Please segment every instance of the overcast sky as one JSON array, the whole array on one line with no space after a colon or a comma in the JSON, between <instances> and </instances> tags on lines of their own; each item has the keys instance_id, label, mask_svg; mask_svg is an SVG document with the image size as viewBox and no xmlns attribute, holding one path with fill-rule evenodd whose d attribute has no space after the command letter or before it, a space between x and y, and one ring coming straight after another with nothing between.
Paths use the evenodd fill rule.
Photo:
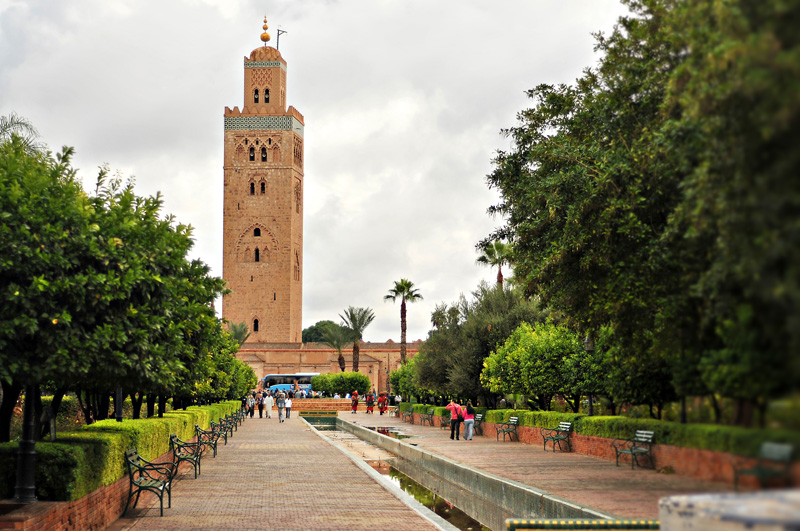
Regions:
<instances>
[{"instance_id":1,"label":"overcast sky","mask_svg":"<svg viewBox=\"0 0 800 531\"><path fill-rule=\"evenodd\" d=\"M268 1L197 0L0 0L0 116L15 112L32 121L51 150L67 144L76 148L75 165L90 188L100 164L134 177L139 195L164 194L165 211L194 226L194 255L210 265L215 275L222 275L223 111L243 103L243 58L259 45L263 15L267 14L273 46L277 27L289 32L281 37L280 50L288 65L287 100L305 116L304 328L324 319L335 320L348 305L373 307L377 317L364 336L369 341L399 340L399 304L382 301L395 280L406 277L416 284L425 300L409 306L408 341L426 338L434 305L471 293L482 279L493 282L497 272L475 264L475 244L502 222L485 214L498 197L484 184L495 152L511 145L499 130L515 125L516 113L530 105L524 92L540 83L572 83L584 68L597 64L591 32L608 32L625 10L618 0L477 1L469 0L301 0Z\"/></svg>"}]
</instances>

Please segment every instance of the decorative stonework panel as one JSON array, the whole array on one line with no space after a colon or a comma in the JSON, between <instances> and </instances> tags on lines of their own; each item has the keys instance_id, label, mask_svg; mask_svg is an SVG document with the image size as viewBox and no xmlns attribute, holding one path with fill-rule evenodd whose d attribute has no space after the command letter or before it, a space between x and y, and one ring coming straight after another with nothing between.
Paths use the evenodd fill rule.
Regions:
<instances>
[{"instance_id":1,"label":"decorative stonework panel","mask_svg":"<svg viewBox=\"0 0 800 531\"><path fill-rule=\"evenodd\" d=\"M302 137L304 131L304 127L296 118L289 116L226 116L224 119L224 130L284 130L293 131Z\"/></svg>"},{"instance_id":2,"label":"decorative stonework panel","mask_svg":"<svg viewBox=\"0 0 800 531\"><path fill-rule=\"evenodd\" d=\"M253 85L258 86L271 86L272 82L272 71L265 69L254 69L251 75L251 81Z\"/></svg>"},{"instance_id":3,"label":"decorative stonework panel","mask_svg":"<svg viewBox=\"0 0 800 531\"><path fill-rule=\"evenodd\" d=\"M244 68L262 68L279 67L285 72L287 67L282 63L278 61L262 62L252 62L244 61Z\"/></svg>"}]
</instances>

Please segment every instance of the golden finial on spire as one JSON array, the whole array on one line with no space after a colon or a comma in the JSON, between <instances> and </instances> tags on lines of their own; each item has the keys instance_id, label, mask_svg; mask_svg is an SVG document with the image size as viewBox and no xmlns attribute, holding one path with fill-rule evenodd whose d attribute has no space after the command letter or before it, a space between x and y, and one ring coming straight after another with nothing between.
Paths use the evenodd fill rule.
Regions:
<instances>
[{"instance_id":1,"label":"golden finial on spire","mask_svg":"<svg viewBox=\"0 0 800 531\"><path fill-rule=\"evenodd\" d=\"M266 43L270 40L270 35L266 31L268 28L267 22L267 18L265 15L264 19L264 23L262 27L264 31L265 32L261 34L261 39L266 47Z\"/></svg>"}]
</instances>

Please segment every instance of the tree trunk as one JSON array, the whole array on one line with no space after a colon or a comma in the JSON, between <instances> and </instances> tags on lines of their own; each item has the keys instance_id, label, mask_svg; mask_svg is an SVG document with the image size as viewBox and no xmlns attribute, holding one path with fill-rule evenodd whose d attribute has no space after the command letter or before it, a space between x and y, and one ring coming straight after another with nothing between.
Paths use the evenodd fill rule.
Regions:
<instances>
[{"instance_id":1,"label":"tree trunk","mask_svg":"<svg viewBox=\"0 0 800 531\"><path fill-rule=\"evenodd\" d=\"M167 396L164 394L160 394L158 398L158 418L163 418L163 415L166 411Z\"/></svg>"},{"instance_id":2,"label":"tree trunk","mask_svg":"<svg viewBox=\"0 0 800 531\"><path fill-rule=\"evenodd\" d=\"M682 396L681 399L680 424L686 424L687 422L687 403L686 396Z\"/></svg>"},{"instance_id":3,"label":"tree trunk","mask_svg":"<svg viewBox=\"0 0 800 531\"><path fill-rule=\"evenodd\" d=\"M87 426L94 422L91 413L91 407L89 394L85 393L79 389L76 394L78 401L79 406L82 413L84 417L84 421Z\"/></svg>"},{"instance_id":4,"label":"tree trunk","mask_svg":"<svg viewBox=\"0 0 800 531\"><path fill-rule=\"evenodd\" d=\"M97 410L97 420L104 420L108 418L108 414L111 402L111 395L106 392L96 392Z\"/></svg>"},{"instance_id":5,"label":"tree trunk","mask_svg":"<svg viewBox=\"0 0 800 531\"><path fill-rule=\"evenodd\" d=\"M14 411L22 389L21 384L14 382L8 383L3 380L0 384L2 384L2 404L0 404L0 442L10 442L10 426Z\"/></svg>"},{"instance_id":6,"label":"tree trunk","mask_svg":"<svg viewBox=\"0 0 800 531\"><path fill-rule=\"evenodd\" d=\"M401 361L402 365L406 363L406 330L407 326L406 317L406 304L405 300L401 300L401 343L400 347Z\"/></svg>"},{"instance_id":7,"label":"tree trunk","mask_svg":"<svg viewBox=\"0 0 800 531\"><path fill-rule=\"evenodd\" d=\"M152 418L155 414L155 407L157 395L151 391L147 396L147 417Z\"/></svg>"},{"instance_id":8,"label":"tree trunk","mask_svg":"<svg viewBox=\"0 0 800 531\"><path fill-rule=\"evenodd\" d=\"M617 405L613 398L607 396L605 397L608 403L607 407L608 407L610 415L612 416L616 416L617 414Z\"/></svg>"},{"instance_id":9,"label":"tree trunk","mask_svg":"<svg viewBox=\"0 0 800 531\"><path fill-rule=\"evenodd\" d=\"M141 392L137 393L133 392L130 393L133 409L132 415L132 419L140 419L141 413L141 408L143 400L143 395Z\"/></svg>"},{"instance_id":10,"label":"tree trunk","mask_svg":"<svg viewBox=\"0 0 800 531\"><path fill-rule=\"evenodd\" d=\"M721 409L715 395L711 393L710 398L714 414L716 424L721 422Z\"/></svg>"},{"instance_id":11,"label":"tree trunk","mask_svg":"<svg viewBox=\"0 0 800 531\"><path fill-rule=\"evenodd\" d=\"M497 283L502 289L503 283L503 277L501 267L502 266L498 265Z\"/></svg>"},{"instance_id":12,"label":"tree trunk","mask_svg":"<svg viewBox=\"0 0 800 531\"><path fill-rule=\"evenodd\" d=\"M352 360L353 368L353 372L358 372L359 369L360 353L359 339L355 339L353 346L353 362Z\"/></svg>"},{"instance_id":13,"label":"tree trunk","mask_svg":"<svg viewBox=\"0 0 800 531\"><path fill-rule=\"evenodd\" d=\"M734 423L735 425L747 428L751 426L752 424L754 409L754 405L752 401L745 399L737 399L735 403Z\"/></svg>"}]
</instances>

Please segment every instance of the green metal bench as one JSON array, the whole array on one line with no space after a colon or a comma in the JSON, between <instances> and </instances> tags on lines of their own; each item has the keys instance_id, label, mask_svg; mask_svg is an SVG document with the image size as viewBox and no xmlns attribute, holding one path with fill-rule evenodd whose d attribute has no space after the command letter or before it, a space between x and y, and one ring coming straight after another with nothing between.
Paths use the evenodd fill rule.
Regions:
<instances>
[{"instance_id":1,"label":"green metal bench","mask_svg":"<svg viewBox=\"0 0 800 531\"><path fill-rule=\"evenodd\" d=\"M572 423L568 422L561 422L557 428L551 429L541 428L541 434L543 439L544 445L543 449L546 450L546 445L549 440L551 442L553 453L555 450L555 445L558 444L559 449L563 451L562 442L566 442L569 450L571 451L570 436L572 429Z\"/></svg>"},{"instance_id":2,"label":"green metal bench","mask_svg":"<svg viewBox=\"0 0 800 531\"><path fill-rule=\"evenodd\" d=\"M750 468L745 468L745 457L734 456L730 459L734 470L734 486L738 491L738 481L740 476L753 476L757 478L762 489L767 487L768 483L773 480L784 480L787 487L790 486L791 480L790 470L793 451L793 445L784 443L762 442L758 452L756 464Z\"/></svg>"},{"instance_id":3,"label":"green metal bench","mask_svg":"<svg viewBox=\"0 0 800 531\"><path fill-rule=\"evenodd\" d=\"M216 457L217 453L217 442L222 436L221 431L212 429L210 430L203 430L196 423L195 428L197 438L197 442L204 446L204 448L209 448L213 449L213 457Z\"/></svg>"},{"instance_id":4,"label":"green metal bench","mask_svg":"<svg viewBox=\"0 0 800 531\"><path fill-rule=\"evenodd\" d=\"M639 460L640 457L647 456L650 461L651 466L655 469L652 454L652 448L654 432L645 430L637 430L632 439L617 439L611 442L616 454L616 465L619 466L619 458L621 454L629 454L631 457L631 467L633 470L635 464L641 467Z\"/></svg>"},{"instance_id":5,"label":"green metal bench","mask_svg":"<svg viewBox=\"0 0 800 531\"><path fill-rule=\"evenodd\" d=\"M132 497L136 494L136 499L133 506L135 508L143 491L153 492L160 499L160 513L163 517L163 496L166 492L168 496L168 508L171 508L171 486L177 471L177 467L174 462L156 463L150 462L140 457L136 449L132 449L125 452L125 459L130 481L128 498L122 516L126 514Z\"/></svg>"},{"instance_id":6,"label":"green metal bench","mask_svg":"<svg viewBox=\"0 0 800 531\"><path fill-rule=\"evenodd\" d=\"M181 462L188 462L193 466L194 470L195 480L200 472L200 464L204 446L199 442L186 442L178 438L176 434L170 434L170 449L173 453L173 460L177 470Z\"/></svg>"},{"instance_id":7,"label":"green metal bench","mask_svg":"<svg viewBox=\"0 0 800 531\"><path fill-rule=\"evenodd\" d=\"M447 412L443 414L440 418L440 428L443 429L449 428L450 424L451 417L451 413L448 409Z\"/></svg>"},{"instance_id":8,"label":"green metal bench","mask_svg":"<svg viewBox=\"0 0 800 531\"><path fill-rule=\"evenodd\" d=\"M226 446L227 444L227 430L220 425L213 421L211 421L210 424L211 430L217 432L219 435L219 437L222 437Z\"/></svg>"},{"instance_id":9,"label":"green metal bench","mask_svg":"<svg viewBox=\"0 0 800 531\"><path fill-rule=\"evenodd\" d=\"M236 429L236 424L234 420L230 418L225 418L219 417L219 422L218 424L220 428L228 434L228 436L233 437L234 432L237 428Z\"/></svg>"},{"instance_id":10,"label":"green metal bench","mask_svg":"<svg viewBox=\"0 0 800 531\"><path fill-rule=\"evenodd\" d=\"M517 441L519 441L519 436L517 430L519 422L518 417L510 417L509 422L502 423L498 426L497 431L497 438L499 441L499 436L502 432L504 440L508 434L509 440L513 440L513 436L517 436Z\"/></svg>"},{"instance_id":11,"label":"green metal bench","mask_svg":"<svg viewBox=\"0 0 800 531\"><path fill-rule=\"evenodd\" d=\"M401 414L401 420L411 422L413 425L413 409L408 409L410 410L404 411Z\"/></svg>"},{"instance_id":12,"label":"green metal bench","mask_svg":"<svg viewBox=\"0 0 800 531\"><path fill-rule=\"evenodd\" d=\"M476 414L474 417L474 421L473 430L475 434L481 433L479 434L483 435L482 426L483 418L483 414Z\"/></svg>"},{"instance_id":13,"label":"green metal bench","mask_svg":"<svg viewBox=\"0 0 800 531\"><path fill-rule=\"evenodd\" d=\"M429 408L426 413L421 413L419 414L420 418L420 425L424 425L425 422L427 422L432 426L433 426L433 422L434 408Z\"/></svg>"}]
</instances>

